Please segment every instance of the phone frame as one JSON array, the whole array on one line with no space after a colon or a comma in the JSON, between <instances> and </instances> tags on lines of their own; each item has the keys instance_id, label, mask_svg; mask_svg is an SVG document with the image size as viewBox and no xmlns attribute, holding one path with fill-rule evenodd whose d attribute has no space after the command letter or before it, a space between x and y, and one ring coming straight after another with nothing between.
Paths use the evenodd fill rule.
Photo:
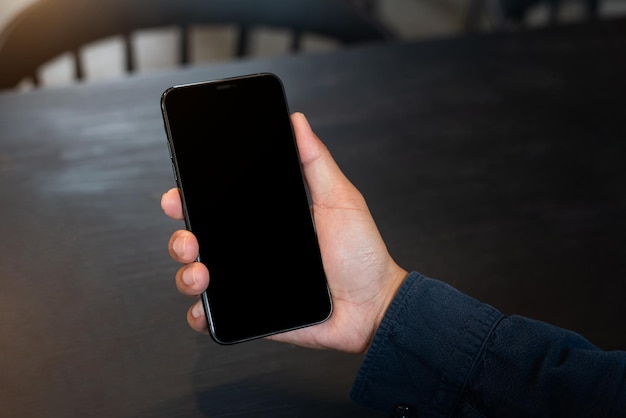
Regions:
<instances>
[{"instance_id":1,"label":"phone frame","mask_svg":"<svg viewBox=\"0 0 626 418\"><path fill-rule=\"evenodd\" d=\"M283 103L287 111L291 136L294 144L296 158L301 162L295 137L295 133L289 115L289 109L283 84L279 77L272 73L257 73L245 75L171 86L163 92L161 98L161 108L170 156L176 183L180 193L186 230L192 230L184 187L182 183L177 155L167 110L167 97L171 92L182 89L190 89L196 87L203 87L209 84L214 85L216 89L234 83L253 78L264 77L273 77L281 86ZM204 309L210 334L217 343L227 345L239 343L318 324L324 322L331 316L333 309L332 299L322 266L322 271L326 288L326 302L328 306L325 315L314 321L310 321L290 327L276 329L269 332L255 334L231 340L225 340L218 335L212 313L212 309L207 290L200 295ZM300 163L299 175L310 207L311 203L309 192ZM313 232L318 252L319 250L314 219L310 209L308 214ZM199 255L196 261L202 261ZM321 252L319 257L321 265Z\"/></svg>"}]
</instances>

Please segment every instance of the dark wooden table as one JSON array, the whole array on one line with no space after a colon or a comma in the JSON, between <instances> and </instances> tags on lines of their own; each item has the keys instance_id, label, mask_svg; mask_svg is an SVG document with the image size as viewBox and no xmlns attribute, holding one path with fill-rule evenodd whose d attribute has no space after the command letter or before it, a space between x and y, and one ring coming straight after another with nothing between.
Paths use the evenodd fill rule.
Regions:
<instances>
[{"instance_id":1,"label":"dark wooden table","mask_svg":"<svg viewBox=\"0 0 626 418\"><path fill-rule=\"evenodd\" d=\"M507 313L523 314L578 331L605 349L626 349L626 76L626 26L622 20L595 25L427 42L375 45L334 53L256 60L134 77L126 80L35 92L0 93L0 417L184 417L188 416L313 417L380 416L351 404L347 394L362 357L331 352L308 350L262 340L224 348L187 328L184 315L191 300L177 293L172 278L177 267L165 249L170 232L184 225L166 218L158 207L161 193L174 185L159 107L160 94L169 85L271 70L283 79L292 108L306 113L349 177L364 193L392 254L402 266L441 279Z\"/></svg>"}]
</instances>

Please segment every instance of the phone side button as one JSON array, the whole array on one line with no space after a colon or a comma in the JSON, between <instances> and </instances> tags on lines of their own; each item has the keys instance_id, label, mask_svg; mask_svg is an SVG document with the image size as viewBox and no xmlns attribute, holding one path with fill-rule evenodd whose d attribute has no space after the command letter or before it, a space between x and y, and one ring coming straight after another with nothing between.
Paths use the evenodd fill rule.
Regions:
<instances>
[{"instance_id":1,"label":"phone side button","mask_svg":"<svg viewBox=\"0 0 626 418\"><path fill-rule=\"evenodd\" d=\"M177 179L177 175L175 167L172 161L172 168L174 176L175 181L179 180Z\"/></svg>"}]
</instances>

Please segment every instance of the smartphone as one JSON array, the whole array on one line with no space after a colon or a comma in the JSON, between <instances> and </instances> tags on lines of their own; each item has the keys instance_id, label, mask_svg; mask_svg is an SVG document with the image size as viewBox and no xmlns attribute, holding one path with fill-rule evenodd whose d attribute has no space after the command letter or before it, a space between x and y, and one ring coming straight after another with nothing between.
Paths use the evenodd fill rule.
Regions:
<instances>
[{"instance_id":1,"label":"smartphone","mask_svg":"<svg viewBox=\"0 0 626 418\"><path fill-rule=\"evenodd\" d=\"M161 96L161 106L175 177L181 196L187 229L194 233L199 243L199 260L207 266L210 276L209 288L201 295L211 335L219 344L234 344L320 323L330 316L332 309L331 299L323 267L307 188L304 179L283 84L275 74L263 73L170 87Z\"/></svg>"}]
</instances>

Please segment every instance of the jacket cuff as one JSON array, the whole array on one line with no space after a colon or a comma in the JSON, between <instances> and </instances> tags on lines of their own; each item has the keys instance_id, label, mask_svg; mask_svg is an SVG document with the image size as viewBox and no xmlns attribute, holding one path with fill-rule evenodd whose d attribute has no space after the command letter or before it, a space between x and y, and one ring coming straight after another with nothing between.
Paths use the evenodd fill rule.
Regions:
<instances>
[{"instance_id":1,"label":"jacket cuff","mask_svg":"<svg viewBox=\"0 0 626 418\"><path fill-rule=\"evenodd\" d=\"M478 301L437 280L426 278L415 271L408 275L388 309L359 370L350 395L353 401L360 405L391 413L399 408L412 410L419 416L448 416L453 412L461 399L463 391L487 340L503 316L494 308Z\"/></svg>"}]
</instances>

